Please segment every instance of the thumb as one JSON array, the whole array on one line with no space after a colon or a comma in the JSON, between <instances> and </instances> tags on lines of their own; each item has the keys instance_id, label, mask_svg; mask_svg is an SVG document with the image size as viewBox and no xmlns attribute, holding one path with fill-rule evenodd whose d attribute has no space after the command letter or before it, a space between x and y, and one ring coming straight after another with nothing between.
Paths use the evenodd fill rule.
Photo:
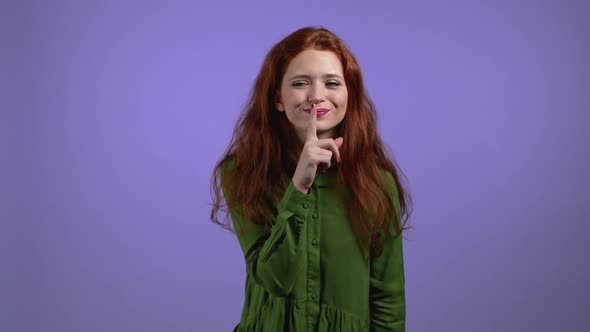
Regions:
<instances>
[{"instance_id":1,"label":"thumb","mask_svg":"<svg viewBox=\"0 0 590 332\"><path fill-rule=\"evenodd\" d=\"M338 148L340 148L342 146L343 142L343 137L339 137L334 140Z\"/></svg>"}]
</instances>

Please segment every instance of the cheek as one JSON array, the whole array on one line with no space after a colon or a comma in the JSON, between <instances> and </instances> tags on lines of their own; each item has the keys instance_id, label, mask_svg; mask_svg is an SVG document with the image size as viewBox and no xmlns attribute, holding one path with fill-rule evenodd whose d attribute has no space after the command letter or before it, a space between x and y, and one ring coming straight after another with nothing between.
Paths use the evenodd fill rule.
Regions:
<instances>
[{"instance_id":1,"label":"cheek","mask_svg":"<svg viewBox=\"0 0 590 332\"><path fill-rule=\"evenodd\" d=\"M347 102L348 98L348 94L345 92L341 92L343 93L338 94L336 98L336 100L339 106L342 107L346 107Z\"/></svg>"},{"instance_id":2,"label":"cheek","mask_svg":"<svg viewBox=\"0 0 590 332\"><path fill-rule=\"evenodd\" d=\"M289 91L284 94L284 101L287 106L288 107L292 107L298 103L300 98L299 97L297 93L292 91Z\"/></svg>"},{"instance_id":3,"label":"cheek","mask_svg":"<svg viewBox=\"0 0 590 332\"><path fill-rule=\"evenodd\" d=\"M292 103L301 103L306 97L306 93L302 90L292 90L290 94L290 99Z\"/></svg>"},{"instance_id":4,"label":"cheek","mask_svg":"<svg viewBox=\"0 0 590 332\"><path fill-rule=\"evenodd\" d=\"M306 101L305 97L301 98L300 96L294 96L293 98L289 99L288 104L287 102L288 107L292 113L299 113L301 108L305 105L305 101Z\"/></svg>"}]
</instances>

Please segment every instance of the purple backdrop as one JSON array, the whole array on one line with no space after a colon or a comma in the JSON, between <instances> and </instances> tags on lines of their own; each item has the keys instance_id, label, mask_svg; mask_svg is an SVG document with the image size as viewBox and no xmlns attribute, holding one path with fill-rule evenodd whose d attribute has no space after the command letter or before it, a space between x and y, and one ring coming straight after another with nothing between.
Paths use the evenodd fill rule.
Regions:
<instances>
[{"instance_id":1,"label":"purple backdrop","mask_svg":"<svg viewBox=\"0 0 590 332\"><path fill-rule=\"evenodd\" d=\"M95 1L2 2L2 97L2 202L0 300L0 330L54 332L155 331L230 331L239 320L244 293L245 265L236 237L209 222L209 184L212 168L229 142L234 126L266 51L285 35L305 25L323 25L343 37L360 61L368 91L378 107L380 132L409 179L414 200L413 229L405 246L408 331L588 331L590 267L588 263L589 169L589 6L587 1L388 1L352 5L342 1L252 2L201 1L133 3Z\"/></svg>"}]
</instances>

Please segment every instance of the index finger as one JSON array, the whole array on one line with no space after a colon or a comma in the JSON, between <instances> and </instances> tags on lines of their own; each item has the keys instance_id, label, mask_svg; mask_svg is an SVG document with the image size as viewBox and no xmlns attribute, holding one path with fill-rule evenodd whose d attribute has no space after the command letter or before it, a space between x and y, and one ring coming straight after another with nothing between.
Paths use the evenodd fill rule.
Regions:
<instances>
[{"instance_id":1,"label":"index finger","mask_svg":"<svg viewBox=\"0 0 590 332\"><path fill-rule=\"evenodd\" d=\"M307 134L307 139L308 141L313 140L317 141L318 140L317 133L317 128L316 124L317 120L317 108L316 106L313 102L312 105L310 113L310 118L308 123Z\"/></svg>"}]
</instances>

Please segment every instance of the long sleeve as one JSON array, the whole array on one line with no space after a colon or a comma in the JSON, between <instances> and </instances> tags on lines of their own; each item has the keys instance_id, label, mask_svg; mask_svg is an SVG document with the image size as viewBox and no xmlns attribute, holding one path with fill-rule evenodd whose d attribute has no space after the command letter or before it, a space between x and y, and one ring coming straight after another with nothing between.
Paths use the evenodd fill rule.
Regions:
<instances>
[{"instance_id":1,"label":"long sleeve","mask_svg":"<svg viewBox=\"0 0 590 332\"><path fill-rule=\"evenodd\" d=\"M386 238L383 248L383 252L381 256L372 259L370 270L370 308L371 332L390 331L401 332L405 331L406 308L405 299L405 283L402 236L398 236ZM394 192L393 197L396 210L400 215L400 207L396 189L391 174L387 173L387 184ZM393 221L390 225L390 231L394 235ZM399 214L396 223L400 222Z\"/></svg>"},{"instance_id":2,"label":"long sleeve","mask_svg":"<svg viewBox=\"0 0 590 332\"><path fill-rule=\"evenodd\" d=\"M304 263L305 253L305 244L302 240L305 221L313 206L313 197L304 194L296 189L291 181L290 181L277 207L277 213L271 222L272 226L269 234L265 233L261 224L252 223L246 227L245 233L241 235L242 228L247 224L245 218L235 207L230 207L230 213L245 259L247 272L254 281L270 293L279 296L288 296L292 291L296 278Z\"/></svg>"}]
</instances>

